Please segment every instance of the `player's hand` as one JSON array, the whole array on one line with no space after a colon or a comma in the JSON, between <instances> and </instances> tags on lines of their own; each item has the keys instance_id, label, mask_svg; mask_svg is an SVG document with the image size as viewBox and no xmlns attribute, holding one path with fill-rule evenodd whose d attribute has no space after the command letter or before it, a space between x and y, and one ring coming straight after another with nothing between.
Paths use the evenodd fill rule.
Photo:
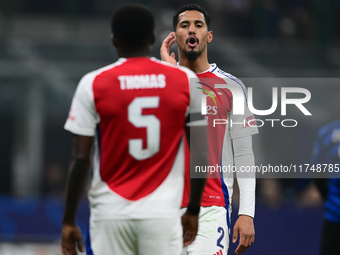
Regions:
<instances>
[{"instance_id":1,"label":"player's hand","mask_svg":"<svg viewBox=\"0 0 340 255\"><path fill-rule=\"evenodd\" d=\"M78 255L77 250L76 248L77 246L79 251L84 252L81 232L78 226L77 225L63 224L62 231L61 246L62 244L62 251L64 255Z\"/></svg>"},{"instance_id":2,"label":"player's hand","mask_svg":"<svg viewBox=\"0 0 340 255\"><path fill-rule=\"evenodd\" d=\"M238 236L240 237L238 246L237 247L235 251L237 255L242 253L248 249L254 242L255 238L255 233L253 219L252 217L245 215L240 215L234 226L232 240L233 243L236 243Z\"/></svg>"},{"instance_id":3,"label":"player's hand","mask_svg":"<svg viewBox=\"0 0 340 255\"><path fill-rule=\"evenodd\" d=\"M164 40L161 46L160 51L161 60L176 65L177 63L175 56L175 54L173 51L170 55L170 49L173 44L176 43L176 39L175 32L171 32Z\"/></svg>"},{"instance_id":4,"label":"player's hand","mask_svg":"<svg viewBox=\"0 0 340 255\"><path fill-rule=\"evenodd\" d=\"M198 228L198 215L193 215L187 212L183 214L181 220L182 220L183 236L183 245L184 247L189 245L190 244L194 241L197 234Z\"/></svg>"}]
</instances>

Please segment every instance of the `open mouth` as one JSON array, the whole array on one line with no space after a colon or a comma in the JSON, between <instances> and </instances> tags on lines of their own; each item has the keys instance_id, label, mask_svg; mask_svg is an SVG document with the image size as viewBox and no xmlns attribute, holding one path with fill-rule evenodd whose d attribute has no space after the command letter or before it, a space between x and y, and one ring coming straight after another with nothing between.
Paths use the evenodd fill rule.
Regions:
<instances>
[{"instance_id":1,"label":"open mouth","mask_svg":"<svg viewBox=\"0 0 340 255\"><path fill-rule=\"evenodd\" d=\"M186 45L187 43L189 47L194 48L199 42L199 40L196 36L192 35L188 37L186 41Z\"/></svg>"}]
</instances>

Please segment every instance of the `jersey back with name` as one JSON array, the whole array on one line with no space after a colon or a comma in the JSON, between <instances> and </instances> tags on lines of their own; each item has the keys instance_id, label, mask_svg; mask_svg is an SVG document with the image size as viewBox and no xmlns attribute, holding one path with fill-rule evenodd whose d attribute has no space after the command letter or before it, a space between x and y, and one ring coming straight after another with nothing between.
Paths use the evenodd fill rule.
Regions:
<instances>
[{"instance_id":1,"label":"jersey back with name","mask_svg":"<svg viewBox=\"0 0 340 255\"><path fill-rule=\"evenodd\" d=\"M183 138L187 112L190 107L189 80L191 73L162 63L156 59L139 57L135 58L121 59L113 65L101 69L89 74L81 81L72 104L70 116L64 128L76 133L78 126L89 125L89 129L93 129L96 135L96 141L94 161L94 174L90 191L91 213L94 218L135 218L172 217L179 207L183 188L184 160ZM93 116L81 115L87 109ZM83 98L82 94L90 98L87 101ZM82 101L89 102L82 106ZM84 133L78 132L83 135L92 135ZM199 104L196 111L200 111ZM83 124L87 122L93 124Z\"/></svg>"}]
</instances>

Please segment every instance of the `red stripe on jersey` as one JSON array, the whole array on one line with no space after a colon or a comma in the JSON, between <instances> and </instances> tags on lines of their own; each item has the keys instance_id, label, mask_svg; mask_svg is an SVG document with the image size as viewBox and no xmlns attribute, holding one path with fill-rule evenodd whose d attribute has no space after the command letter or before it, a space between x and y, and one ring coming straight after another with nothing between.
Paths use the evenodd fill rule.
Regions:
<instances>
[{"instance_id":1,"label":"red stripe on jersey","mask_svg":"<svg viewBox=\"0 0 340 255\"><path fill-rule=\"evenodd\" d=\"M129 200L137 200L148 195L161 185L171 171L183 133L183 127L185 123L185 113L190 101L189 94L189 82L186 74L177 68L162 64L150 58L128 58L124 63L103 72L96 77L93 83L93 90L96 110L100 117L99 127L100 131L100 172L102 180L116 193ZM127 84L121 84L122 76L141 75L157 75L152 78L160 74L165 76L166 85L163 89L161 83L157 88L128 89ZM150 148L154 150L154 155L147 156L148 152L142 151ZM142 142L142 147L137 149L136 142ZM134 110L129 112L128 108L132 106L140 112ZM141 158L136 157L133 151L137 151ZM159 149L154 145L158 143ZM148 144L148 140L154 142Z\"/></svg>"},{"instance_id":2,"label":"red stripe on jersey","mask_svg":"<svg viewBox=\"0 0 340 255\"><path fill-rule=\"evenodd\" d=\"M223 79L208 71L197 75L200 80L204 84L204 88L211 92L214 96L216 98L220 97L222 104L216 99L217 105L216 107L214 100L209 96L207 98L208 133L209 159L209 166L216 166L221 164L221 155L223 146L224 138L226 134L226 125L217 125L213 128L213 119L228 119L228 114L232 108L232 93L227 89L222 89L214 88L214 84L223 84L227 83ZM214 174L208 175L201 202L201 206L226 206L225 198L223 193L221 180L218 173L216 171ZM186 164L185 185L182 204L182 207L186 207L189 203L190 185L190 175L189 170L190 168L188 160ZM186 158L190 158L188 145L186 147ZM214 90L215 90L220 94L215 95ZM210 85L211 89L208 88Z\"/></svg>"}]
</instances>

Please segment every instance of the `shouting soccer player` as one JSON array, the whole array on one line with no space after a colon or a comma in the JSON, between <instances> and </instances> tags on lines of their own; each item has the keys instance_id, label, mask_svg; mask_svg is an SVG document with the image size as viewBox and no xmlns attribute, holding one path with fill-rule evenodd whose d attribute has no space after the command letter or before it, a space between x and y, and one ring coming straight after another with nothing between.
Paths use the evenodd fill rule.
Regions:
<instances>
[{"instance_id":1,"label":"shouting soccer player","mask_svg":"<svg viewBox=\"0 0 340 255\"><path fill-rule=\"evenodd\" d=\"M213 97L207 97L208 138L209 150L209 164L220 168L231 167L252 166L255 164L252 148L252 135L258 132L253 121L254 117L246 105L247 100L246 88L239 79L219 69L216 64L209 64L207 54L207 46L213 39L213 34L210 30L210 18L205 9L195 4L181 6L173 18L173 27L175 32L170 33L163 42L160 52L162 60L174 64L187 67L196 73L201 82L202 88L208 92ZM201 204L202 208L199 217L199 231L195 240L192 244L185 248L184 254L195 255L227 255L229 244L231 201L233 190L233 175L231 171L226 174L222 174L214 178L208 178L204 191ZM238 218L234 226L232 240L235 244L239 235L239 243L235 251L237 255L242 253L254 242L255 234L253 221L255 210L255 175L242 176L239 172L237 178L240 194L240 200ZM228 87L238 87L245 99L244 114L236 115L232 106L233 96ZM188 207L189 185L189 176L187 173L182 207ZM175 58L175 53L170 53L170 47L177 42L178 52L178 64ZM225 84L225 88L216 88L215 84Z\"/></svg>"},{"instance_id":2,"label":"shouting soccer player","mask_svg":"<svg viewBox=\"0 0 340 255\"><path fill-rule=\"evenodd\" d=\"M91 148L94 150L92 159L93 175L89 196L90 206L90 218L89 237L86 248L87 254L103 255L122 254L129 255L146 254L169 255L180 254L183 246L193 242L197 232L200 205L205 179L193 179L190 204L180 220L179 213L184 181L184 149L185 131L198 132L201 140L199 153L206 152L206 122L200 113L201 91L197 89L189 92L190 78L198 78L193 72L185 68L181 69L150 57L152 45L155 39L154 32L154 17L148 9L140 5L131 4L120 7L114 14L112 20L112 41L120 58L115 63L89 73L82 78L75 93L65 128L74 134L72 154L69 170L66 199L62 231L62 249L64 254L69 255L77 254L77 247L82 251L82 235L75 221L78 205L84 191L89 173ZM200 165L209 162L199 155ZM183 237L181 222L183 226Z\"/></svg>"}]
</instances>

